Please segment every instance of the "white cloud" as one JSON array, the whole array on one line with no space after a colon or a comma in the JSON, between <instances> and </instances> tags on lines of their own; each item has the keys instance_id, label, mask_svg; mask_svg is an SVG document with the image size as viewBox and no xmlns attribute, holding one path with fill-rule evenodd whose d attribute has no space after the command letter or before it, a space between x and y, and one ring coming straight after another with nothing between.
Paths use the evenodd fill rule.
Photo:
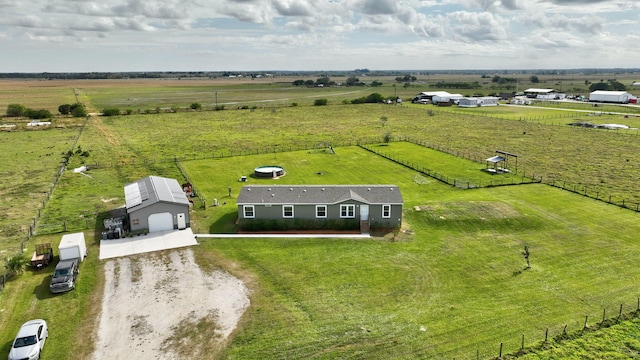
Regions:
<instances>
[{"instance_id":1,"label":"white cloud","mask_svg":"<svg viewBox=\"0 0 640 360\"><path fill-rule=\"evenodd\" d=\"M640 23L640 2L632 0L337 0L330 1L296 0L42 0L18 1L0 0L0 46L14 54L4 66L4 71L54 71L31 59L40 52L47 58L64 46L66 59L86 58L85 51L97 56L81 66L94 66L93 71L116 70L134 70L120 67L143 68L151 63L166 70L188 66L193 70L207 70L245 68L349 69L359 67L380 68L419 68L534 67L590 67L632 67L631 60L638 57L638 48L630 45L638 42ZM104 48L131 49L127 61L111 58ZM167 48L180 49L180 59L170 53ZM47 66L63 66L52 60Z\"/></svg>"}]
</instances>

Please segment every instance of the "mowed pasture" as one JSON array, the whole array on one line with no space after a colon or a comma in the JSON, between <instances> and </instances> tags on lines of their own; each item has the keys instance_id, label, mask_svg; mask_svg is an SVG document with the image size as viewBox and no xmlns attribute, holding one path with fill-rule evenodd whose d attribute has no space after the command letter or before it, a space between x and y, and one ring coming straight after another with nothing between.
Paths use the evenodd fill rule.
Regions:
<instances>
[{"instance_id":1,"label":"mowed pasture","mask_svg":"<svg viewBox=\"0 0 640 360\"><path fill-rule=\"evenodd\" d=\"M628 311L634 309L636 294L634 284L637 280L634 232L638 225L634 213L547 186L537 184L470 190L455 189L435 181L416 181L416 172L355 147L335 149L337 153L299 151L290 153L241 156L232 158L187 161L180 163L205 198L217 198L222 205L207 208L209 232L225 231L236 216L235 197L241 186L257 184L390 183L399 185L405 198L405 226L396 238L345 241L326 239L202 239L200 244L233 265L258 276L249 316L226 354L230 358L382 357L387 358L474 358L479 351L481 358L497 356L500 343L504 343L504 353L518 351L523 333L530 345L543 340L546 328L550 328L552 338L561 333L564 324L570 324L569 331L579 330L585 314L596 319L605 307L611 315L622 302ZM236 180L264 163L284 166L288 174L280 179L250 179L246 184ZM522 253L525 245L530 248L532 268L527 270ZM409 155L420 158L420 148ZM232 197L227 197L227 186L232 186ZM471 168L478 164L466 162Z\"/></svg>"},{"instance_id":2,"label":"mowed pasture","mask_svg":"<svg viewBox=\"0 0 640 360\"><path fill-rule=\"evenodd\" d=\"M407 232L393 242L382 240L353 241L315 240L207 240L200 247L201 260L223 267L248 281L253 287L252 307L225 357L235 359L276 353L291 357L365 356L380 353L399 358L411 356L473 358L479 349L483 357L496 356L499 342L505 341L505 352L519 348L520 330L533 342L542 340L546 326L558 333L566 321L577 330L588 313L591 320L600 317L605 306L612 315L622 301L629 310L637 296L629 285L634 283L636 215L630 211L541 185L462 190L417 178L413 172L367 152L338 146L360 142L376 143L389 133L395 138L410 137L439 146L448 151L490 157L497 148L519 154L521 171L595 187L621 198L635 199L639 161L635 135L481 116L452 114L436 109L432 117L424 107L373 105L335 105L327 106L123 116L114 118L90 117L78 143L90 157L71 156L69 169L88 164L87 176L66 171L42 212L39 226L68 222L72 230L85 227L99 236L102 215L124 204L122 185L151 174L182 179L174 160L188 167L190 176L206 177L195 183L208 204L213 198L229 202L221 207L196 208L192 216L196 231L229 231L234 217L232 199L225 199L227 186L240 187L236 177L252 172L254 162L275 163L286 160L290 153L317 165L305 170L305 163L292 162L285 181L317 180L342 183L351 179L370 179L371 173L379 174L378 181L401 184L407 205ZM45 293L50 269L12 281L0 295L0 339L6 347L24 317L47 317L63 330L64 297L33 297L33 293ZM89 292L77 292L79 313L73 315L79 325L57 333L58 340L48 343L59 358L85 358L91 347L91 329L94 317L80 314L94 314L98 310L89 306L99 294L102 272L95 246L90 254L95 264L82 269L90 274ZM0 139L17 151L43 146L55 130L79 134L79 128L1 133ZM40 201L28 203L18 191L10 204L19 203L27 226L38 211ZM523 271L522 246L531 246L532 270ZM41 158L24 156L25 167L41 166ZM29 243L58 240L59 235L33 238ZM336 156L321 151L328 142L336 146ZM31 176L8 178L11 188ZM458 331L475 340L456 342ZM73 344L84 344L81 353L72 353ZM539 319L539 312L548 312L548 323ZM334 169L321 175L314 168ZM369 325L381 321L386 330ZM432 345L433 336L446 344ZM475 336L487 328L489 335ZM51 179L58 169L50 167ZM297 173L310 174L296 180Z\"/></svg>"}]
</instances>

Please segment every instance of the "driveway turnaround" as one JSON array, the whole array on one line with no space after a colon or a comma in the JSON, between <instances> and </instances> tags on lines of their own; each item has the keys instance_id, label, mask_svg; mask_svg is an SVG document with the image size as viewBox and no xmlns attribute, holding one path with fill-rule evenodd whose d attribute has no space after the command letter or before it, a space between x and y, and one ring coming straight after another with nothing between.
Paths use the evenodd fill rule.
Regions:
<instances>
[{"instance_id":1,"label":"driveway turnaround","mask_svg":"<svg viewBox=\"0 0 640 360\"><path fill-rule=\"evenodd\" d=\"M183 230L176 230L156 232L145 235L136 236L110 240L101 240L100 245L100 251L99 260L107 259L132 255L170 249L180 248L194 245L198 245L196 239L190 227Z\"/></svg>"}]
</instances>

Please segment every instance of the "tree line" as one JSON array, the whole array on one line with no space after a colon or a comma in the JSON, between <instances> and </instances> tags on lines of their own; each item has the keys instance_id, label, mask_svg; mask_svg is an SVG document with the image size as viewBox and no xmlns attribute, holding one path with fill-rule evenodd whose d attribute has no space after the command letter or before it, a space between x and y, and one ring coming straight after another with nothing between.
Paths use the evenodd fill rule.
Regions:
<instances>
[{"instance_id":1,"label":"tree line","mask_svg":"<svg viewBox=\"0 0 640 360\"><path fill-rule=\"evenodd\" d=\"M6 117L24 117L32 119L48 119L53 117L52 113L48 110L44 109L32 109L20 104L8 104L6 112ZM59 113L63 115L70 115L74 117L83 117L87 115L87 111L84 105L80 103L74 104L63 104L58 107Z\"/></svg>"}]
</instances>

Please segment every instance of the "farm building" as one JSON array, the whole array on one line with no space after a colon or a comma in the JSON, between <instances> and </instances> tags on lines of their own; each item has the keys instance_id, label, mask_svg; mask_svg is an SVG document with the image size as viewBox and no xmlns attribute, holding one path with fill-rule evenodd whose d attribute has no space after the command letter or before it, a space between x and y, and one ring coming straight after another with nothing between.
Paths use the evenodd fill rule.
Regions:
<instances>
[{"instance_id":1,"label":"farm building","mask_svg":"<svg viewBox=\"0 0 640 360\"><path fill-rule=\"evenodd\" d=\"M493 106L497 106L499 98L497 97L467 97L459 99L458 106L461 107L474 107Z\"/></svg>"},{"instance_id":2,"label":"farm building","mask_svg":"<svg viewBox=\"0 0 640 360\"><path fill-rule=\"evenodd\" d=\"M129 230L133 232L154 232L186 228L190 226L189 209L190 203L177 180L155 176L150 176L126 185L124 189Z\"/></svg>"},{"instance_id":3,"label":"farm building","mask_svg":"<svg viewBox=\"0 0 640 360\"><path fill-rule=\"evenodd\" d=\"M459 94L448 94L444 96L438 95L436 95L432 97L432 102L433 104L446 103L456 103L460 100L459 99L463 98L463 95Z\"/></svg>"},{"instance_id":4,"label":"farm building","mask_svg":"<svg viewBox=\"0 0 640 360\"><path fill-rule=\"evenodd\" d=\"M551 94L556 93L555 89L534 88L530 88L523 91L526 97L531 98L537 98L540 96L543 98L551 96Z\"/></svg>"},{"instance_id":5,"label":"farm building","mask_svg":"<svg viewBox=\"0 0 640 360\"><path fill-rule=\"evenodd\" d=\"M401 224L402 216L403 199L398 187L394 185L291 185L265 186L244 186L239 193L237 200L239 223L246 223L255 220L298 220L299 223L307 221L328 223L332 220L353 220L363 233L368 232L370 228L395 228Z\"/></svg>"},{"instance_id":6,"label":"farm building","mask_svg":"<svg viewBox=\"0 0 640 360\"><path fill-rule=\"evenodd\" d=\"M451 94L445 91L435 91L431 92L421 92L417 94L416 95L411 102L416 103L424 102L431 103L434 97L447 98L448 98L452 95L457 95L455 94Z\"/></svg>"},{"instance_id":7,"label":"farm building","mask_svg":"<svg viewBox=\"0 0 640 360\"><path fill-rule=\"evenodd\" d=\"M623 91L610 91L598 90L590 93L589 97L589 101L594 102L624 103L629 103L629 100L636 98L633 95L627 92Z\"/></svg>"}]
</instances>

